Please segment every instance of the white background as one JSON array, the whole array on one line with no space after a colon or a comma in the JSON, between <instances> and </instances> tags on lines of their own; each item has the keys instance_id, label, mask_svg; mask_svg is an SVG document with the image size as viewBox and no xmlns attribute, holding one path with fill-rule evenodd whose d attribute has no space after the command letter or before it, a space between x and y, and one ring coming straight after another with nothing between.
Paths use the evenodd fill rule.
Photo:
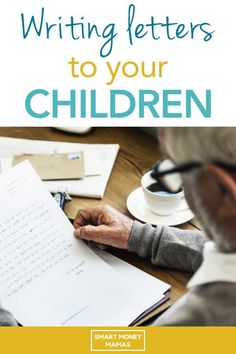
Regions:
<instances>
[{"instance_id":1,"label":"white background","mask_svg":"<svg viewBox=\"0 0 236 354\"><path fill-rule=\"evenodd\" d=\"M154 0L138 1L86 0L44 1L40 0L28 1L9 0L2 5L0 17L1 55L0 76L0 126L148 126L236 126L235 109L235 51L234 4L233 0L216 1L202 0L172 0L158 1ZM155 90L161 93L162 89L193 89L197 94L208 89L212 90L212 119L202 118L197 109L192 118L170 119L154 118L149 114L144 118L138 118L138 113L123 119L105 118L92 118L81 119L78 115L76 119L69 118L69 108L62 109L59 118L36 119L29 116L25 109L25 98L30 91L39 88L49 91L57 89L61 99L68 99L70 90L97 89L98 111L109 111L109 90L124 89L136 94L138 90L145 89ZM39 15L42 7L45 7L45 18L50 22L56 22L61 15L63 24L72 16L79 21L83 15L86 20L95 23L102 29L109 23L114 22L119 35L115 38L112 54L107 58L101 59L98 52L104 40L94 39L73 41L65 34L63 41L54 36L49 40L31 35L25 41L22 36L20 13L24 13L28 19L33 15ZM186 39L170 41L165 39L153 42L150 36L138 41L131 47L128 41L127 27L128 7L132 2L136 5L135 23L148 23L152 15L161 23L168 15L172 21L186 24L206 22L210 23L215 32L211 41L205 42L199 37L192 41L187 35ZM164 69L164 78L145 79L140 76L131 80L120 75L112 86L105 85L109 77L104 61L109 61L113 65L118 61L127 61L146 62L148 67L152 61L166 61L170 62ZM68 62L73 56L81 62L92 61L96 63L98 70L96 77L89 79L71 77ZM41 111L51 109L50 98L43 98L37 102ZM160 116L162 111L160 106Z\"/></svg>"}]
</instances>

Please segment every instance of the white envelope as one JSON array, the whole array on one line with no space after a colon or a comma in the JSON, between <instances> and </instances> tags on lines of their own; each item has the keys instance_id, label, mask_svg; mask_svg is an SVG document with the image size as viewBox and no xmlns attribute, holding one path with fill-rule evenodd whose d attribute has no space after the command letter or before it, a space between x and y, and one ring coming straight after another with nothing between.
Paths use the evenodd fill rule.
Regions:
<instances>
[{"instance_id":1,"label":"white envelope","mask_svg":"<svg viewBox=\"0 0 236 354\"><path fill-rule=\"evenodd\" d=\"M63 153L79 151L83 151L85 155L85 169L87 175L91 175L100 168L100 175L92 176L87 177L81 180L71 181L46 181L45 183L50 192L54 193L61 189L67 189L70 195L102 199L116 158L119 150L119 144L86 144L32 140L0 137L0 152L1 170L2 172L11 167L12 163L12 156L19 154L46 153L46 154L55 152L59 153Z\"/></svg>"}]
</instances>

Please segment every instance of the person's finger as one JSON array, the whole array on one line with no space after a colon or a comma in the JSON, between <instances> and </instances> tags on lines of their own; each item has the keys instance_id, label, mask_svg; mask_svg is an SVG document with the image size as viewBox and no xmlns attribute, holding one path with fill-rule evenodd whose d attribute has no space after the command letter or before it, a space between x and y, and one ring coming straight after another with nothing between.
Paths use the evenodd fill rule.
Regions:
<instances>
[{"instance_id":1,"label":"person's finger","mask_svg":"<svg viewBox=\"0 0 236 354\"><path fill-rule=\"evenodd\" d=\"M89 207L85 209L83 209L78 211L74 221L74 225L75 227L84 226L87 224L92 224L96 218L96 216L100 209L100 207Z\"/></svg>"},{"instance_id":2,"label":"person's finger","mask_svg":"<svg viewBox=\"0 0 236 354\"><path fill-rule=\"evenodd\" d=\"M108 208L107 206L100 206L98 207L91 207L81 210L79 210L75 218L74 223L75 228L89 224L94 225L108 224L112 222L113 220L112 213Z\"/></svg>"},{"instance_id":3,"label":"person's finger","mask_svg":"<svg viewBox=\"0 0 236 354\"><path fill-rule=\"evenodd\" d=\"M109 232L108 227L104 225L97 226L89 225L85 225L87 226L82 226L76 229L75 229L74 233L75 237L90 241L92 241L104 244L109 244Z\"/></svg>"},{"instance_id":4,"label":"person's finger","mask_svg":"<svg viewBox=\"0 0 236 354\"><path fill-rule=\"evenodd\" d=\"M73 225L76 229L78 227L83 226L85 225L87 221L86 220L83 216L80 211L78 211L73 223Z\"/></svg>"}]
</instances>

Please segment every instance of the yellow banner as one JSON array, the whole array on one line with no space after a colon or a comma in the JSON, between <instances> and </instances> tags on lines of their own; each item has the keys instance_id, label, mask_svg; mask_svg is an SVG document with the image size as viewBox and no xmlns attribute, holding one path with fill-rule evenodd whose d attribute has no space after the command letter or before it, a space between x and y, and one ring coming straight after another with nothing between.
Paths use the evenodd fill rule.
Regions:
<instances>
[{"instance_id":1,"label":"yellow banner","mask_svg":"<svg viewBox=\"0 0 236 354\"><path fill-rule=\"evenodd\" d=\"M58 328L8 328L0 328L0 353L13 354L60 354L68 353L72 354L103 353L127 353L167 354L171 353L175 354L214 353L214 354L230 352L235 352L236 327L217 327L213 328L193 327L161 327L138 327L134 329L124 327L114 328L80 328L82 327Z\"/></svg>"}]
</instances>

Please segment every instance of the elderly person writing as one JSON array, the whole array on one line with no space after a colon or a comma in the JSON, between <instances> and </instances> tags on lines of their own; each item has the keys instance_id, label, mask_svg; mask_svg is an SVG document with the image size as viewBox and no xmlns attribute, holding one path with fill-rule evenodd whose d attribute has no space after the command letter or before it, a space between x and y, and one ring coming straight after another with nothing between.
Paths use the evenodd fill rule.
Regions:
<instances>
[{"instance_id":1,"label":"elderly person writing","mask_svg":"<svg viewBox=\"0 0 236 354\"><path fill-rule=\"evenodd\" d=\"M166 128L161 131L161 142L165 151L182 173L182 179L186 198L191 208L201 223L204 233L193 231L182 231L174 228L159 226L155 228L148 224L142 224L137 221L133 222L110 207L91 208L78 212L75 222L75 237L96 242L101 247L108 245L125 249L134 252L143 257L148 257L156 265L190 271L195 273L188 286L188 292L169 310L156 321L154 325L236 325L236 163L236 128Z\"/></svg>"}]
</instances>

